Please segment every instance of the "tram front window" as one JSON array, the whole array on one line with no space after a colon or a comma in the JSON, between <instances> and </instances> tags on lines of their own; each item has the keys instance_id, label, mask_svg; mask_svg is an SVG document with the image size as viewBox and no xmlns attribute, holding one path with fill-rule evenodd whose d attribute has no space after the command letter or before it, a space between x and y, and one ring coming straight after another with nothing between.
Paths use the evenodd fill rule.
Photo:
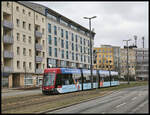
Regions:
<instances>
[{"instance_id":1,"label":"tram front window","mask_svg":"<svg viewBox=\"0 0 150 115\"><path fill-rule=\"evenodd\" d=\"M44 76L43 81L43 85L46 86L53 86L54 84L55 77L55 73L45 73Z\"/></svg>"}]
</instances>

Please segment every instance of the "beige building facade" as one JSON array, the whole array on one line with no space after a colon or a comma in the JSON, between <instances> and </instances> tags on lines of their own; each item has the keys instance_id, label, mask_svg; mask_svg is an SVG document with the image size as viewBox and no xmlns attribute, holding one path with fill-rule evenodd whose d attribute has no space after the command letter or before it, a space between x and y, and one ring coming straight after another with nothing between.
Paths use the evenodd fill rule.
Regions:
<instances>
[{"instance_id":1,"label":"beige building facade","mask_svg":"<svg viewBox=\"0 0 150 115\"><path fill-rule=\"evenodd\" d=\"M134 80L135 78L135 74L136 60L136 53L134 49L130 49L129 47L128 53L128 57L129 71L129 76L133 77L132 78L130 78ZM121 72L120 70L121 73L121 76L126 76L128 71L127 68L127 49L125 48L121 48L120 54L121 58L120 63L121 61L120 65L121 69L120 68Z\"/></svg>"},{"instance_id":2,"label":"beige building facade","mask_svg":"<svg viewBox=\"0 0 150 115\"><path fill-rule=\"evenodd\" d=\"M78 68L80 67L85 68L89 68L90 64L90 47L89 30L85 28L80 25L48 8L40 5L28 2L9 2L11 1L6 2L2 1L1 20L2 23L1 28L1 40L2 38L1 47L1 57L2 77L3 86L10 87L38 86L42 84L42 80L44 69L48 67L50 63L54 67L67 67ZM95 33L92 31L92 44L94 44L94 37Z\"/></svg>"}]
</instances>

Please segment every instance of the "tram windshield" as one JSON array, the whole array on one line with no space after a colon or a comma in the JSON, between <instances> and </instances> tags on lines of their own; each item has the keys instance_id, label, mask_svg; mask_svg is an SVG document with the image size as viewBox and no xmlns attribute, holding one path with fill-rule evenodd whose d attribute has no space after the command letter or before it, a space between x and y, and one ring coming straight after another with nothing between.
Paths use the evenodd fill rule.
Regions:
<instances>
[{"instance_id":1,"label":"tram windshield","mask_svg":"<svg viewBox=\"0 0 150 115\"><path fill-rule=\"evenodd\" d=\"M44 74L43 83L44 86L53 86L54 84L55 77L55 73L49 72L50 73L46 73Z\"/></svg>"}]
</instances>

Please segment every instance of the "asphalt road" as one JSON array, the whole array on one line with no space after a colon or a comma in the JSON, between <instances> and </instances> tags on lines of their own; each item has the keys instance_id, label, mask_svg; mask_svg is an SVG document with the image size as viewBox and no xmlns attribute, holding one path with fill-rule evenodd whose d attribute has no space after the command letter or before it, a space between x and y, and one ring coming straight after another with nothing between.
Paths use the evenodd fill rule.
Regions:
<instances>
[{"instance_id":1,"label":"asphalt road","mask_svg":"<svg viewBox=\"0 0 150 115\"><path fill-rule=\"evenodd\" d=\"M97 99L82 103L71 106L57 110L49 112L48 113L48 114L53 113L102 113L100 114L109 113L149 113L149 109L148 90L148 86L140 86L136 87L123 89L119 91L116 91L109 95L102 97L101 97Z\"/></svg>"}]
</instances>

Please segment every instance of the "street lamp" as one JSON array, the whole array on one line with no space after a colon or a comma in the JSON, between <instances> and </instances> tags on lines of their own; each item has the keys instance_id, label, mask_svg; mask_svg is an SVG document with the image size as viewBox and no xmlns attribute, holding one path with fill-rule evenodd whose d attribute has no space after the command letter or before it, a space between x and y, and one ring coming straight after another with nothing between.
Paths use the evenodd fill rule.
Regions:
<instances>
[{"instance_id":1,"label":"street lamp","mask_svg":"<svg viewBox=\"0 0 150 115\"><path fill-rule=\"evenodd\" d=\"M89 24L90 34L90 52L91 64L90 68L91 72L91 87L93 90L93 74L92 61L92 43L91 38L92 40L91 35L91 19L96 18L96 16L91 17L90 18L88 17L83 17L84 19L88 19L89 20Z\"/></svg>"},{"instance_id":2,"label":"street lamp","mask_svg":"<svg viewBox=\"0 0 150 115\"><path fill-rule=\"evenodd\" d=\"M132 40L130 39L126 40L122 40L125 41L126 41L127 47L127 71L128 83L129 85L129 72L128 59L128 50L129 46L128 48L128 42Z\"/></svg>"}]
</instances>

